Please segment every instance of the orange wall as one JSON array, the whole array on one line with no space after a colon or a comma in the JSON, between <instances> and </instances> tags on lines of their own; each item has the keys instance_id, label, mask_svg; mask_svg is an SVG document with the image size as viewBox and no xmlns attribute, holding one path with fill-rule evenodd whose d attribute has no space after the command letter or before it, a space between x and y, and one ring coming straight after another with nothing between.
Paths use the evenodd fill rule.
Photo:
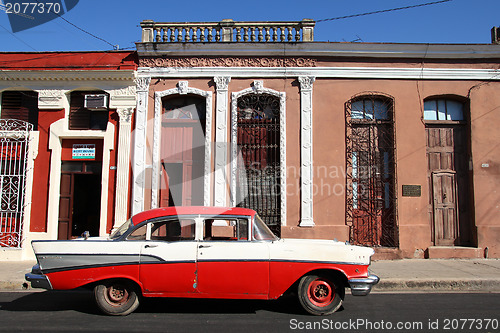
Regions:
<instances>
[{"instance_id":1,"label":"orange wall","mask_svg":"<svg viewBox=\"0 0 500 333\"><path fill-rule=\"evenodd\" d=\"M500 121L500 98L498 91L500 83L494 82L483 84L477 81L429 80L423 81L409 80L329 79L317 78L313 86L313 133L314 219L316 224L314 228L299 228L300 218L300 88L296 79L263 79L259 78L245 79L232 78L228 91L228 113L231 109L231 93L250 88L254 80L263 80L264 87L286 93L286 107L287 197L287 226L281 231L285 237L322 238L348 240L348 229L345 224L345 104L355 95L365 92L378 92L394 97L397 189L397 215L401 255L405 257L416 256L431 246L431 231L429 191L427 167L425 126L423 122L423 100L430 96L453 95L470 98L471 140L474 191L473 198L475 205L470 223L478 228L478 246L483 249L488 247L490 256L500 256L499 240L500 236L500 189L500 132L496 129ZM174 88L180 79L153 80L151 84L148 118L152 119L154 112L154 92ZM190 79L189 86L213 92L213 127L215 123L216 91L213 82L208 78ZM401 192L402 185L421 185L421 197L402 197ZM461 65L446 65L446 67L465 67ZM478 63L478 68L487 66ZM378 64L388 66L394 64Z\"/></svg>"}]
</instances>

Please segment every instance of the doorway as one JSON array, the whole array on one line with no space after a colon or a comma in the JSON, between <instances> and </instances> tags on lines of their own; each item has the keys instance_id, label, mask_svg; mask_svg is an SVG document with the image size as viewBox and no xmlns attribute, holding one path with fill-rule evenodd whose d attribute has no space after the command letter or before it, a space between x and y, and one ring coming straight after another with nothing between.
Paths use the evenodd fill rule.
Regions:
<instances>
[{"instance_id":1,"label":"doorway","mask_svg":"<svg viewBox=\"0 0 500 333\"><path fill-rule=\"evenodd\" d=\"M372 246L397 247L399 243L399 239L396 217L396 176L394 109L394 101L392 97L376 93L370 93L357 96L346 103L346 202L346 223L350 228L350 243Z\"/></svg>"},{"instance_id":2,"label":"doorway","mask_svg":"<svg viewBox=\"0 0 500 333\"><path fill-rule=\"evenodd\" d=\"M205 130L206 100L197 96L185 95L187 96L175 96L163 99L163 104L161 144L161 167L160 207L173 206L180 206L203 205L205 156Z\"/></svg>"},{"instance_id":3,"label":"doorway","mask_svg":"<svg viewBox=\"0 0 500 333\"><path fill-rule=\"evenodd\" d=\"M435 246L471 246L473 242L470 221L469 202L470 198L469 191L469 179L466 126L460 125L446 125L426 124L427 142L427 154L431 204L432 208L431 213L432 239Z\"/></svg>"},{"instance_id":4,"label":"doorway","mask_svg":"<svg viewBox=\"0 0 500 333\"><path fill-rule=\"evenodd\" d=\"M473 217L471 200L472 196L471 189L471 170L469 166L470 154L470 138L468 100L458 97L450 98L446 96L441 98L429 98L424 101L424 116L426 136L426 145L429 191L429 214L432 233L431 239L434 246L475 246L472 217Z\"/></svg>"},{"instance_id":5,"label":"doorway","mask_svg":"<svg viewBox=\"0 0 500 333\"><path fill-rule=\"evenodd\" d=\"M81 236L85 231L89 231L90 236L99 236L100 220L101 180L101 162L62 162L58 230L58 239L63 240L72 239Z\"/></svg>"}]
</instances>

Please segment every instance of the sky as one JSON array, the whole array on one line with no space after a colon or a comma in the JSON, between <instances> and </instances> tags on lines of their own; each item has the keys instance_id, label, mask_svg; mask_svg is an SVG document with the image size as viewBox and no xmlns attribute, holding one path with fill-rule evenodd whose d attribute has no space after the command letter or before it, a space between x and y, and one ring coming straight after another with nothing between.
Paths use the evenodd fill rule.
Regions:
<instances>
[{"instance_id":1,"label":"sky","mask_svg":"<svg viewBox=\"0 0 500 333\"><path fill-rule=\"evenodd\" d=\"M433 2L438 0L254 0L245 2L232 0L219 0L215 1L199 0L182 1L152 0L131 1L127 0L70 0L77 4L61 17L19 32L13 31L4 7L0 5L0 51L106 51L114 48L134 50L136 42L140 42L141 34L140 21L148 19L160 22L198 22L203 21L216 22L228 18L238 21L299 21L305 18L320 20ZM491 44L491 27L500 26L500 0L452 0L447 2L409 9L315 23L314 41L349 42L428 43ZM3 5L14 0L2 0ZM23 0L35 2L40 0Z\"/></svg>"}]
</instances>

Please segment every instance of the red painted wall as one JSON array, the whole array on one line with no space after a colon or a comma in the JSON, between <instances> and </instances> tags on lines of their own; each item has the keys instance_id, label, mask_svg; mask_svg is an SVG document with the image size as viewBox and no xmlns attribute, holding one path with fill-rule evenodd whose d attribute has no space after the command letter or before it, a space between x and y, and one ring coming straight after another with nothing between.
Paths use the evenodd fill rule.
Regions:
<instances>
[{"instance_id":1,"label":"red painted wall","mask_svg":"<svg viewBox=\"0 0 500 333\"><path fill-rule=\"evenodd\" d=\"M109 162L110 170L103 170L103 172L109 172L108 193L108 197L107 210L108 214L107 219L107 225L106 229L109 234L112 229L114 221L115 204L116 196L116 171L118 151L117 147L118 147L119 121L119 117L116 111L110 112L109 122L115 126L114 139L114 149L110 151L110 164Z\"/></svg>"},{"instance_id":2,"label":"red painted wall","mask_svg":"<svg viewBox=\"0 0 500 333\"><path fill-rule=\"evenodd\" d=\"M38 154L35 160L34 165L33 187L30 229L31 232L47 232L47 218L48 200L49 184L50 164L51 152L49 149L49 128L52 123L64 117L64 110L40 110L38 120L39 141L38 148Z\"/></svg>"},{"instance_id":3,"label":"red painted wall","mask_svg":"<svg viewBox=\"0 0 500 333\"><path fill-rule=\"evenodd\" d=\"M45 70L49 71L60 70L136 70L138 62L136 52L130 51L108 51L104 52L0 52L0 70ZM39 137L38 154L35 160L34 169L33 190L30 229L31 232L47 232L47 219L50 165L51 153L48 142L50 124L64 117L64 110L40 110L38 122ZM102 170L109 173L108 204L108 232L113 227L116 178L116 170ZM118 137L118 116L115 111L110 111L110 122L115 125L114 149L110 153L110 166L116 166Z\"/></svg>"}]
</instances>

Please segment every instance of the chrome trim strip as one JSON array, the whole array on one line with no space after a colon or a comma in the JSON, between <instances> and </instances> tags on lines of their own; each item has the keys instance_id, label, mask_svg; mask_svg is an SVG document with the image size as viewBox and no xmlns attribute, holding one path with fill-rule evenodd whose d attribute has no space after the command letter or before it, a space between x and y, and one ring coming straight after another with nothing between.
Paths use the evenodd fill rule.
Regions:
<instances>
[{"instance_id":1,"label":"chrome trim strip","mask_svg":"<svg viewBox=\"0 0 500 333\"><path fill-rule=\"evenodd\" d=\"M285 262L306 263L322 264L343 265L351 265L364 266L368 266L367 264L356 262L351 262L331 261L310 260L300 259L272 259L269 261L274 262Z\"/></svg>"},{"instance_id":2,"label":"chrome trim strip","mask_svg":"<svg viewBox=\"0 0 500 333\"><path fill-rule=\"evenodd\" d=\"M351 294L354 296L365 296L369 294L373 286L379 282L380 278L375 275L371 274L366 278L358 278L350 279L348 280L351 290Z\"/></svg>"}]
</instances>

